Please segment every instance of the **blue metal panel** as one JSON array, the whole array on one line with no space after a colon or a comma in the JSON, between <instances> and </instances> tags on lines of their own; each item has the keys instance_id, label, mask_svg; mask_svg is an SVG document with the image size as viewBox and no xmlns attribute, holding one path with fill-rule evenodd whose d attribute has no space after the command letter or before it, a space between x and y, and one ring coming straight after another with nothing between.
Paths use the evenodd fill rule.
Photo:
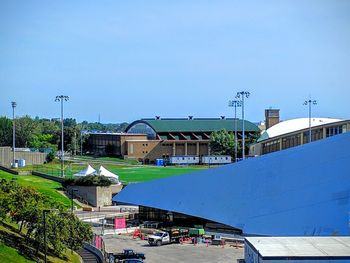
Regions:
<instances>
[{"instance_id":1,"label":"blue metal panel","mask_svg":"<svg viewBox=\"0 0 350 263\"><path fill-rule=\"evenodd\" d=\"M113 201L117 201L168 210L208 219L242 229L244 233L264 235L349 235L350 189L350 132L297 147L250 159L234 164L189 174L130 185L115 197ZM207 189L202 194L194 189Z\"/></svg>"}]
</instances>

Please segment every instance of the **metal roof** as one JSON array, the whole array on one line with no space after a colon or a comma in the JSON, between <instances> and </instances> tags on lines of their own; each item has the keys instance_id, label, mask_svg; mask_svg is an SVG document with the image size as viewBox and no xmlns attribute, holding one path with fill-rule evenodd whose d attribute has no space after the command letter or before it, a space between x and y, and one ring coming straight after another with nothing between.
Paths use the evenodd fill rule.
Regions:
<instances>
[{"instance_id":1,"label":"metal roof","mask_svg":"<svg viewBox=\"0 0 350 263\"><path fill-rule=\"evenodd\" d=\"M261 136L258 140L258 142L271 138L286 134L300 130L306 129L309 128L309 118L295 118L297 119L293 119L280 122L274 125L262 133ZM311 118L311 127L315 127L327 124L336 123L336 122L340 122L343 121L339 119L325 118Z\"/></svg>"},{"instance_id":2,"label":"metal roof","mask_svg":"<svg viewBox=\"0 0 350 263\"><path fill-rule=\"evenodd\" d=\"M350 237L246 237L246 241L263 257L336 257L350 257Z\"/></svg>"},{"instance_id":3,"label":"metal roof","mask_svg":"<svg viewBox=\"0 0 350 263\"><path fill-rule=\"evenodd\" d=\"M154 129L155 133L168 132L209 132L218 131L224 129L228 131L233 131L235 126L235 121L237 124L237 130L240 131L242 130L242 120L230 118L223 119L219 118L195 118L191 119L144 119L138 120L132 123L126 128L126 132L134 125L138 123L143 123L147 124ZM260 132L259 128L253 123L245 120L245 132Z\"/></svg>"},{"instance_id":4,"label":"metal roof","mask_svg":"<svg viewBox=\"0 0 350 263\"><path fill-rule=\"evenodd\" d=\"M182 213L207 219L241 229L244 233L264 235L286 235L290 236L325 235L347 235L349 231L350 191L350 174L349 170L350 156L350 133L346 133L292 148L232 164L193 173L129 185L112 200L151 207Z\"/></svg>"}]
</instances>

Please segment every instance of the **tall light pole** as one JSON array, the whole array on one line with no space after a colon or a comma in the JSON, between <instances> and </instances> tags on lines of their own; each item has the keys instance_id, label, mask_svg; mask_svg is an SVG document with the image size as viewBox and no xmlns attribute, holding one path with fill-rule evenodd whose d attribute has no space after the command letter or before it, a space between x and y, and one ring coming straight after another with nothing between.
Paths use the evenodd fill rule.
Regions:
<instances>
[{"instance_id":1,"label":"tall light pole","mask_svg":"<svg viewBox=\"0 0 350 263\"><path fill-rule=\"evenodd\" d=\"M71 189L71 210L72 214L74 210L73 204L74 204L73 200L74 196L74 192L77 192L79 190L77 189Z\"/></svg>"},{"instance_id":2,"label":"tall light pole","mask_svg":"<svg viewBox=\"0 0 350 263\"><path fill-rule=\"evenodd\" d=\"M83 124L81 127L80 134L80 154L82 157L83 153L83 144L82 139L83 135L82 137L83 128Z\"/></svg>"},{"instance_id":3,"label":"tall light pole","mask_svg":"<svg viewBox=\"0 0 350 263\"><path fill-rule=\"evenodd\" d=\"M237 135L237 112L236 114L237 107L241 107L242 105L242 101L238 100L230 100L229 103L229 107L234 107L234 128L235 144L235 162L237 162L237 142L238 144Z\"/></svg>"},{"instance_id":4,"label":"tall light pole","mask_svg":"<svg viewBox=\"0 0 350 263\"><path fill-rule=\"evenodd\" d=\"M55 100L56 102L59 101L61 102L61 177L64 177L64 126L63 121L64 123L63 114L63 102L69 100L69 97L64 95L58 95L60 96L56 96Z\"/></svg>"},{"instance_id":5,"label":"tall light pole","mask_svg":"<svg viewBox=\"0 0 350 263\"><path fill-rule=\"evenodd\" d=\"M244 97L249 98L250 94L249 92L245 91L240 91L242 92L237 92L236 98L241 98L242 104L242 158L244 161L245 157L245 136L244 115Z\"/></svg>"},{"instance_id":6,"label":"tall light pole","mask_svg":"<svg viewBox=\"0 0 350 263\"><path fill-rule=\"evenodd\" d=\"M15 108L17 105L17 103L13 101L14 102L11 102L12 107L13 111L13 149L12 147L13 152L13 156L12 167L15 168Z\"/></svg>"},{"instance_id":7,"label":"tall light pole","mask_svg":"<svg viewBox=\"0 0 350 263\"><path fill-rule=\"evenodd\" d=\"M317 101L315 100L314 100L308 99L310 100L306 100L303 104L304 105L308 105L309 109L309 144L312 140L312 136L311 125L311 111L312 105L317 105Z\"/></svg>"}]
</instances>

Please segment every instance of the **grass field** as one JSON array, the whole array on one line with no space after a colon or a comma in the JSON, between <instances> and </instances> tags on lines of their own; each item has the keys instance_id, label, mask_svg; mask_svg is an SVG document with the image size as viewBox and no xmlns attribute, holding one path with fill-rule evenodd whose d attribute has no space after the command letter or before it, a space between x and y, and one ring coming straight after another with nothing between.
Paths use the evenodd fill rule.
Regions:
<instances>
[{"instance_id":1,"label":"grass field","mask_svg":"<svg viewBox=\"0 0 350 263\"><path fill-rule=\"evenodd\" d=\"M135 165L139 163L137 160L128 160L122 159L115 157L102 157L84 156L77 156L77 158L84 160L90 161L89 160L97 161L101 160L102 161L109 161L122 163L131 164Z\"/></svg>"},{"instance_id":2,"label":"grass field","mask_svg":"<svg viewBox=\"0 0 350 263\"><path fill-rule=\"evenodd\" d=\"M57 190L61 188L61 184L57 182L45 179L37 176L27 175L13 175L6 172L0 170L0 178L5 178L3 179L11 180L13 179L17 181L19 185L27 186L31 186L44 195L54 199L59 202L61 202L64 206L68 208L72 205L70 199L57 192Z\"/></svg>"},{"instance_id":3,"label":"grass field","mask_svg":"<svg viewBox=\"0 0 350 263\"><path fill-rule=\"evenodd\" d=\"M167 167L148 165L132 165L114 164L110 164L102 163L103 166L112 172L118 174L121 181L125 183L129 183L140 182L162 178L177 175L199 171L207 168L207 166L165 166ZM42 172L48 174L56 176L60 175L60 163L51 163L43 165L32 167L34 170ZM84 163L67 163L65 171L65 175L69 177L78 172L86 168L88 162ZM90 164L93 168L97 170L101 164L95 163Z\"/></svg>"},{"instance_id":4,"label":"grass field","mask_svg":"<svg viewBox=\"0 0 350 263\"><path fill-rule=\"evenodd\" d=\"M15 249L13 248L0 243L0 263L6 263L10 262L23 263L36 262L31 260L30 260L25 257L24 256L19 254L19 252Z\"/></svg>"},{"instance_id":5,"label":"grass field","mask_svg":"<svg viewBox=\"0 0 350 263\"><path fill-rule=\"evenodd\" d=\"M196 166L169 166L165 167L153 166L128 166L126 167L109 165L105 165L105 168L109 169L110 171L119 175L119 180L126 183L147 181L171 176L178 175L195 172L201 170L206 169L206 167Z\"/></svg>"},{"instance_id":6,"label":"grass field","mask_svg":"<svg viewBox=\"0 0 350 263\"><path fill-rule=\"evenodd\" d=\"M28 244L24 242L23 234L15 232L13 228L5 223L3 221L0 225L0 263L8 263L12 262L17 263L21 263L38 262L39 258L35 256L32 256L35 249ZM75 253L72 254L70 251L66 251L64 254L65 259L58 258L48 255L48 262L59 263L69 262L76 263L80 263L80 256ZM39 254L41 261L43 261L43 254L41 253ZM18 248L23 249L23 253L19 253Z\"/></svg>"}]
</instances>

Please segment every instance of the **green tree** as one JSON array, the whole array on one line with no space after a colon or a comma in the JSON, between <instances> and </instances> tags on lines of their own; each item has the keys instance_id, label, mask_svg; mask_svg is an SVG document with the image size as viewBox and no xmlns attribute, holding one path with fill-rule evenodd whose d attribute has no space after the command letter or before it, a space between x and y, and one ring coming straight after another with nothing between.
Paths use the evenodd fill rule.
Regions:
<instances>
[{"instance_id":1,"label":"green tree","mask_svg":"<svg viewBox=\"0 0 350 263\"><path fill-rule=\"evenodd\" d=\"M52 143L53 135L49 134L34 134L31 139L30 143L30 147L35 148L50 148L54 150L55 151L57 151L57 145Z\"/></svg>"},{"instance_id":2,"label":"green tree","mask_svg":"<svg viewBox=\"0 0 350 263\"><path fill-rule=\"evenodd\" d=\"M229 133L225 130L224 129L222 130L213 132L210 137L210 145L211 151L213 154L224 155L229 155L233 156L234 154L234 143L235 143L234 139L234 135Z\"/></svg>"},{"instance_id":3,"label":"green tree","mask_svg":"<svg viewBox=\"0 0 350 263\"><path fill-rule=\"evenodd\" d=\"M65 239L64 243L72 250L77 250L83 246L84 242L90 241L93 237L93 233L91 227L88 225L79 220L79 218L73 214L72 213L68 213L65 217L67 227L66 229L68 230L69 234L67 239Z\"/></svg>"},{"instance_id":4,"label":"green tree","mask_svg":"<svg viewBox=\"0 0 350 263\"><path fill-rule=\"evenodd\" d=\"M29 147L31 141L33 136L40 133L40 131L35 121L29 116L23 116L25 117L18 118L15 120L16 128L16 145L19 147Z\"/></svg>"},{"instance_id":5,"label":"green tree","mask_svg":"<svg viewBox=\"0 0 350 263\"><path fill-rule=\"evenodd\" d=\"M37 122L40 130L42 134L48 134L52 135L52 137L50 143L57 145L59 144L60 140L61 133L60 124L61 123L53 121L46 119L42 119Z\"/></svg>"},{"instance_id":6,"label":"green tree","mask_svg":"<svg viewBox=\"0 0 350 263\"><path fill-rule=\"evenodd\" d=\"M14 181L10 181L3 179L0 182L0 218L3 219L9 216L14 221L20 224L20 230L25 226L27 230L26 236L27 242L32 242L32 237L36 241L37 253L44 248L44 222L43 213L44 209L56 209L46 214L45 227L47 240L47 244L52 253L60 256L65 249L70 248L76 250L82 247L83 243L92 240L92 228L81 221L71 212L64 211L62 205L51 199L44 196L31 187L20 186Z\"/></svg>"},{"instance_id":7,"label":"green tree","mask_svg":"<svg viewBox=\"0 0 350 263\"><path fill-rule=\"evenodd\" d=\"M17 185L15 181L9 181L1 178L0 183L0 218L3 219L7 218L7 214L11 212L15 206L13 195L16 190L18 185Z\"/></svg>"},{"instance_id":8,"label":"green tree","mask_svg":"<svg viewBox=\"0 0 350 263\"><path fill-rule=\"evenodd\" d=\"M0 146L8 146L12 145L12 121L9 119L5 117L0 117Z\"/></svg>"}]
</instances>

